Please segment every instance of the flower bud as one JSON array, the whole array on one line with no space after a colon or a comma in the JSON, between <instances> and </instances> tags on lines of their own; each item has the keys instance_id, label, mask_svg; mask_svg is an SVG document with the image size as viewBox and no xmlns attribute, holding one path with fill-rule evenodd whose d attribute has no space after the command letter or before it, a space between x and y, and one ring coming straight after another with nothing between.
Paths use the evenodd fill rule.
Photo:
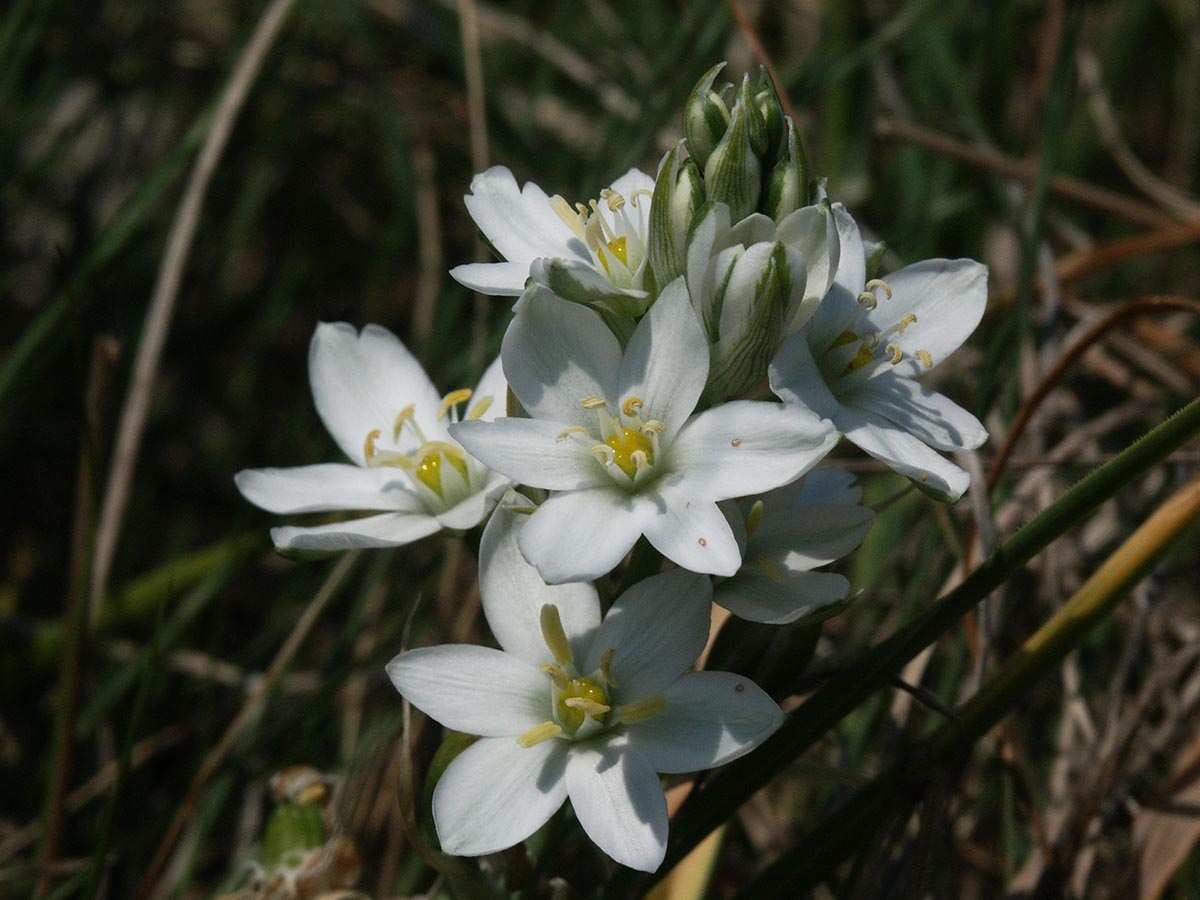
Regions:
<instances>
[{"instance_id":1,"label":"flower bud","mask_svg":"<svg viewBox=\"0 0 1200 900\"><path fill-rule=\"evenodd\" d=\"M749 140L753 151L760 161L760 165L763 160L769 159L768 152L770 144L767 122L754 94L751 90L749 76L745 75L743 79L735 104L734 113L739 105L745 109Z\"/></svg>"},{"instance_id":2,"label":"flower bud","mask_svg":"<svg viewBox=\"0 0 1200 900\"><path fill-rule=\"evenodd\" d=\"M263 863L269 868L294 864L311 850L324 844L327 835L320 807L316 804L286 802L277 806L272 813L265 831L262 851Z\"/></svg>"},{"instance_id":3,"label":"flower bud","mask_svg":"<svg viewBox=\"0 0 1200 900\"><path fill-rule=\"evenodd\" d=\"M651 272L657 285L667 285L684 272L687 232L704 199L704 185L699 169L693 159L679 160L680 147L678 146L667 154L660 166L652 198L650 214L648 258Z\"/></svg>"},{"instance_id":4,"label":"flower bud","mask_svg":"<svg viewBox=\"0 0 1200 900\"><path fill-rule=\"evenodd\" d=\"M775 165L768 178L766 195L762 204L762 210L778 222L792 212L809 204L808 167L801 139L792 120L789 116L786 120L786 142L783 155Z\"/></svg>"},{"instance_id":5,"label":"flower bud","mask_svg":"<svg viewBox=\"0 0 1200 900\"><path fill-rule=\"evenodd\" d=\"M726 132L730 122L730 114L722 94L728 87L719 92L712 89L713 81L726 63L722 62L710 69L697 83L689 96L684 113L684 133L688 152L699 166L703 166Z\"/></svg>"},{"instance_id":6,"label":"flower bud","mask_svg":"<svg viewBox=\"0 0 1200 900\"><path fill-rule=\"evenodd\" d=\"M769 364L785 335L785 325L803 298L806 281L805 262L797 251L778 241L756 243L745 249L739 245L720 252L712 269L713 282L717 287L707 299L704 320L709 334L717 336L711 347L711 366L704 396L712 403L746 393L766 379Z\"/></svg>"},{"instance_id":7,"label":"flower bud","mask_svg":"<svg viewBox=\"0 0 1200 900\"><path fill-rule=\"evenodd\" d=\"M764 121L767 135L767 143L764 160L774 160L781 151L787 150L781 144L785 134L785 114L774 83L766 67L762 65L754 93L754 100Z\"/></svg>"},{"instance_id":8,"label":"flower bud","mask_svg":"<svg viewBox=\"0 0 1200 900\"><path fill-rule=\"evenodd\" d=\"M761 191L762 165L752 146L750 133L757 128L761 141L765 142L765 125L755 105L748 99L748 89L745 83L733 110L729 127L703 166L706 200L714 202L723 202L729 206L732 220L736 222L756 210Z\"/></svg>"}]
</instances>

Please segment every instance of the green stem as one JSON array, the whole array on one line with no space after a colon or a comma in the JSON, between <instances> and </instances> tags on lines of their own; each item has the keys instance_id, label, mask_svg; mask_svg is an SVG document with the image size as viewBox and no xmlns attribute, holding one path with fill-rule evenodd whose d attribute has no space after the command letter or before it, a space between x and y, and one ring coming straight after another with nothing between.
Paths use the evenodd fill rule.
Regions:
<instances>
[{"instance_id":1,"label":"green stem","mask_svg":"<svg viewBox=\"0 0 1200 900\"><path fill-rule=\"evenodd\" d=\"M793 714L788 722L756 751L714 775L701 790L694 792L675 818L665 861L659 872L666 873L704 837L733 814L741 804L875 692L887 686L911 659L957 623L961 617L1057 538L1081 522L1103 502L1162 461L1200 431L1200 399L1195 400L1104 465L1095 470L1003 544L960 585L903 628L853 662L840 677L820 689ZM612 898L626 895L634 873L621 871L610 881L604 896Z\"/></svg>"}]
</instances>

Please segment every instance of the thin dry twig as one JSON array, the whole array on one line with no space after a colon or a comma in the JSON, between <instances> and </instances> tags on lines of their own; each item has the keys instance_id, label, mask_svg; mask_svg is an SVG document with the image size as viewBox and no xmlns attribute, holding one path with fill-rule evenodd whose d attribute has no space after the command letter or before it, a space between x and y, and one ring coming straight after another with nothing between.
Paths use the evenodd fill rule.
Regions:
<instances>
[{"instance_id":1,"label":"thin dry twig","mask_svg":"<svg viewBox=\"0 0 1200 900\"><path fill-rule=\"evenodd\" d=\"M356 550L345 553L330 573L299 618L256 689L247 697L241 708L218 742L209 753L190 785L144 877L136 896L140 900L145 900L149 897L193 812L203 789L224 763L235 742L247 726L258 716L265 701L329 602L333 599L364 551Z\"/></svg>"},{"instance_id":2,"label":"thin dry twig","mask_svg":"<svg viewBox=\"0 0 1200 900\"><path fill-rule=\"evenodd\" d=\"M142 331L142 338L121 417L96 536L89 593L89 616L92 623L97 622L124 519L150 403L180 287L208 189L238 115L274 41L296 0L273 0L259 20L228 81L171 226Z\"/></svg>"},{"instance_id":3,"label":"thin dry twig","mask_svg":"<svg viewBox=\"0 0 1200 900\"><path fill-rule=\"evenodd\" d=\"M412 162L414 171L419 270L413 301L413 308L410 332L416 346L424 346L432 333L439 286L441 282L444 268L441 225L436 178L435 154L429 144L419 143L412 147Z\"/></svg>"}]
</instances>

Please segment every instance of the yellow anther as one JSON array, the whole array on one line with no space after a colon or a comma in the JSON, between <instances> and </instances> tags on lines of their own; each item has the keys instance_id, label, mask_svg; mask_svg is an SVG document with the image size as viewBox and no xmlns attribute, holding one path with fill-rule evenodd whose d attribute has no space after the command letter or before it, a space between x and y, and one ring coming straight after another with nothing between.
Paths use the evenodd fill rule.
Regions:
<instances>
[{"instance_id":1,"label":"yellow anther","mask_svg":"<svg viewBox=\"0 0 1200 900\"><path fill-rule=\"evenodd\" d=\"M610 188L606 188L600 192L600 196L607 204L610 210L614 212L624 207L626 200L624 196L618 192Z\"/></svg>"},{"instance_id":2,"label":"yellow anther","mask_svg":"<svg viewBox=\"0 0 1200 900\"><path fill-rule=\"evenodd\" d=\"M607 402L605 398L600 396L593 396L582 399L580 404L584 409L593 410L605 408L607 406Z\"/></svg>"},{"instance_id":3,"label":"yellow anther","mask_svg":"<svg viewBox=\"0 0 1200 900\"><path fill-rule=\"evenodd\" d=\"M642 425L641 430L643 434L662 434L665 430L665 424L659 420L654 419L645 421Z\"/></svg>"},{"instance_id":4,"label":"yellow anther","mask_svg":"<svg viewBox=\"0 0 1200 900\"><path fill-rule=\"evenodd\" d=\"M393 442L397 441L403 428L406 423L410 423L416 431L415 418L415 406L411 404L401 410L394 421L392 438Z\"/></svg>"},{"instance_id":5,"label":"yellow anther","mask_svg":"<svg viewBox=\"0 0 1200 900\"><path fill-rule=\"evenodd\" d=\"M367 435L364 442L364 457L369 462L376 456L377 450L375 444L381 435L381 429L373 429Z\"/></svg>"},{"instance_id":6,"label":"yellow anther","mask_svg":"<svg viewBox=\"0 0 1200 900\"><path fill-rule=\"evenodd\" d=\"M780 583L783 581L783 576L778 567L770 560L764 556L754 558L753 563L762 569L773 582Z\"/></svg>"},{"instance_id":7,"label":"yellow anther","mask_svg":"<svg viewBox=\"0 0 1200 900\"><path fill-rule=\"evenodd\" d=\"M546 663L539 666L542 671L549 675L555 686L560 690L566 690L569 684L569 680L566 675L563 669L557 666Z\"/></svg>"},{"instance_id":8,"label":"yellow anther","mask_svg":"<svg viewBox=\"0 0 1200 900\"><path fill-rule=\"evenodd\" d=\"M553 722L547 721L529 730L517 739L517 743L524 748L529 748L560 735L563 731L561 726Z\"/></svg>"},{"instance_id":9,"label":"yellow anther","mask_svg":"<svg viewBox=\"0 0 1200 900\"><path fill-rule=\"evenodd\" d=\"M893 295L892 288L882 279L872 279L866 283L865 287L867 291L874 292L879 289L883 289L890 301Z\"/></svg>"},{"instance_id":10,"label":"yellow anther","mask_svg":"<svg viewBox=\"0 0 1200 900\"><path fill-rule=\"evenodd\" d=\"M620 261L624 265L628 266L627 249L627 239L624 235L607 242L607 246L610 250Z\"/></svg>"},{"instance_id":11,"label":"yellow anther","mask_svg":"<svg viewBox=\"0 0 1200 900\"><path fill-rule=\"evenodd\" d=\"M762 519L764 508L764 502L760 499L754 502L746 518L746 527L747 537L752 536L759 526Z\"/></svg>"},{"instance_id":12,"label":"yellow anther","mask_svg":"<svg viewBox=\"0 0 1200 900\"><path fill-rule=\"evenodd\" d=\"M581 711L593 718L597 719L611 711L611 707L607 705L585 697L568 697L563 700L564 705L569 708Z\"/></svg>"},{"instance_id":13,"label":"yellow anther","mask_svg":"<svg viewBox=\"0 0 1200 900\"><path fill-rule=\"evenodd\" d=\"M556 443L560 443L563 441L568 439L571 434L579 434L588 435L590 434L587 429L579 426L571 426L562 430L556 437Z\"/></svg>"},{"instance_id":14,"label":"yellow anther","mask_svg":"<svg viewBox=\"0 0 1200 900\"><path fill-rule=\"evenodd\" d=\"M630 460L635 472L645 468L649 467L650 463L648 453L643 450L639 449L634 451L630 455Z\"/></svg>"},{"instance_id":15,"label":"yellow anther","mask_svg":"<svg viewBox=\"0 0 1200 900\"><path fill-rule=\"evenodd\" d=\"M649 189L643 188L635 191L629 198L631 204L635 207L639 207L639 198L642 196L653 197L653 192Z\"/></svg>"},{"instance_id":16,"label":"yellow anther","mask_svg":"<svg viewBox=\"0 0 1200 900\"><path fill-rule=\"evenodd\" d=\"M591 452L594 457L603 465L608 466L616 462L616 453L613 448L604 443L598 443L592 447Z\"/></svg>"},{"instance_id":17,"label":"yellow anther","mask_svg":"<svg viewBox=\"0 0 1200 900\"><path fill-rule=\"evenodd\" d=\"M623 414L627 417L632 417L638 414L644 405L641 398L634 396L630 396L624 400L621 407Z\"/></svg>"},{"instance_id":18,"label":"yellow anther","mask_svg":"<svg viewBox=\"0 0 1200 900\"><path fill-rule=\"evenodd\" d=\"M550 198L550 206L563 222L568 225L579 238L584 239L585 237L583 226L580 221L581 214L586 215L586 206L578 211L574 210L561 195L555 195Z\"/></svg>"},{"instance_id":19,"label":"yellow anther","mask_svg":"<svg viewBox=\"0 0 1200 900\"><path fill-rule=\"evenodd\" d=\"M901 319L897 324L898 333L903 333L910 325L915 324L918 320L916 315L912 313L909 313L904 316Z\"/></svg>"},{"instance_id":20,"label":"yellow anther","mask_svg":"<svg viewBox=\"0 0 1200 900\"><path fill-rule=\"evenodd\" d=\"M874 310L878 304L878 299L874 294L867 291L864 291L859 294L856 300L868 310Z\"/></svg>"},{"instance_id":21,"label":"yellow anther","mask_svg":"<svg viewBox=\"0 0 1200 900\"><path fill-rule=\"evenodd\" d=\"M933 364L933 359L931 355L927 350L922 349L917 351L915 354L925 368L932 368Z\"/></svg>"},{"instance_id":22,"label":"yellow anther","mask_svg":"<svg viewBox=\"0 0 1200 900\"><path fill-rule=\"evenodd\" d=\"M611 687L618 687L618 682L613 673L612 668L612 663L616 653L616 648L609 648L603 652L600 662L600 670L603 677L607 684Z\"/></svg>"},{"instance_id":23,"label":"yellow anther","mask_svg":"<svg viewBox=\"0 0 1200 900\"><path fill-rule=\"evenodd\" d=\"M439 406L437 418L440 420L447 418L451 410L459 404L465 402L470 399L473 393L470 389L459 389L449 393L443 397Z\"/></svg>"},{"instance_id":24,"label":"yellow anther","mask_svg":"<svg viewBox=\"0 0 1200 900\"><path fill-rule=\"evenodd\" d=\"M629 725L647 721L661 714L667 707L667 701L660 695L651 695L623 705L617 708L616 715L619 721L623 724Z\"/></svg>"},{"instance_id":25,"label":"yellow anther","mask_svg":"<svg viewBox=\"0 0 1200 900\"><path fill-rule=\"evenodd\" d=\"M489 395L479 398L469 409L466 418L468 420L476 420L482 418L486 413L493 403L494 398Z\"/></svg>"},{"instance_id":26,"label":"yellow anther","mask_svg":"<svg viewBox=\"0 0 1200 900\"><path fill-rule=\"evenodd\" d=\"M555 661L560 665L567 665L574 661L573 653L563 627L558 609L552 604L544 604L540 612L540 625L543 638Z\"/></svg>"},{"instance_id":27,"label":"yellow anther","mask_svg":"<svg viewBox=\"0 0 1200 900\"><path fill-rule=\"evenodd\" d=\"M619 466L623 472L632 479L635 475L638 469L653 463L654 448L649 437L642 433L629 428L622 428L620 432L607 438L605 443L614 455L611 462ZM641 466L634 459L634 455L640 453Z\"/></svg>"},{"instance_id":28,"label":"yellow anther","mask_svg":"<svg viewBox=\"0 0 1200 900\"><path fill-rule=\"evenodd\" d=\"M900 363L903 357L903 350L897 343L890 343L885 346L885 351L891 355L890 363L894 366Z\"/></svg>"}]
</instances>

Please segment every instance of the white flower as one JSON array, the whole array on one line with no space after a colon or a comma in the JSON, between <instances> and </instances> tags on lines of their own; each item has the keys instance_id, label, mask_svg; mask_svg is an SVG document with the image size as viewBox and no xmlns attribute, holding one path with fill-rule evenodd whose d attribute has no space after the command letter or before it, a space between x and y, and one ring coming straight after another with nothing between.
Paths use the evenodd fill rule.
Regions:
<instances>
[{"instance_id":1,"label":"white flower","mask_svg":"<svg viewBox=\"0 0 1200 900\"><path fill-rule=\"evenodd\" d=\"M503 342L502 359L510 387L531 418L501 418L489 423L467 422L451 427L457 440L484 463L520 483L558 492L541 505L521 535L521 549L548 583L593 579L613 569L643 534L666 557L694 572L732 575L742 563L738 544L716 501L762 492L794 480L823 457L837 440L831 426L812 415L797 417L777 403L741 401L724 404L692 416L708 375L708 346L681 278L667 287L634 332L625 351L593 310L562 300L536 285L527 292Z\"/></svg>"},{"instance_id":2,"label":"white flower","mask_svg":"<svg viewBox=\"0 0 1200 900\"><path fill-rule=\"evenodd\" d=\"M972 414L914 380L956 350L980 322L986 302L987 267L970 260L928 259L867 283L864 246L859 230L848 213L838 206L834 209L841 240L841 254L835 284L805 327L783 344L771 366L771 387L787 403L828 418L852 443L914 481L923 490L942 499L957 500L969 485L969 475L934 451L979 447L987 438L986 430Z\"/></svg>"},{"instance_id":3,"label":"white flower","mask_svg":"<svg viewBox=\"0 0 1200 900\"><path fill-rule=\"evenodd\" d=\"M276 547L287 550L333 550L404 545L445 528L462 530L479 524L508 484L507 478L482 466L451 438L446 427L458 418L458 407L466 405L467 418L487 420L503 410L507 391L498 359L490 366L475 391L458 390L441 397L420 365L391 331L369 324L360 334L348 323L320 323L312 338L309 355L309 376L317 411L330 434L353 464L333 463L298 467L243 470L234 478L240 492L252 503L271 512L287 514L332 511L374 511L380 514L314 527L284 527L271 530Z\"/></svg>"},{"instance_id":4,"label":"white flower","mask_svg":"<svg viewBox=\"0 0 1200 900\"><path fill-rule=\"evenodd\" d=\"M481 855L513 846L539 829L569 796L579 822L593 842L618 863L650 872L659 867L664 855L669 818L658 774L692 772L723 764L755 748L779 726L783 716L775 702L747 678L723 672L689 672L709 636L711 587L708 578L678 569L648 578L624 592L601 622L598 596L590 583L546 586L516 548L521 515L502 503L486 527L480 551L480 585L484 612L501 649L449 644L403 652L388 665L388 673L401 695L448 728L481 737L450 763L433 791L433 816L443 850L456 855Z\"/></svg>"},{"instance_id":5,"label":"white flower","mask_svg":"<svg viewBox=\"0 0 1200 900\"><path fill-rule=\"evenodd\" d=\"M725 509L746 547L745 562L735 576L717 583L713 600L742 619L773 624L820 621L842 610L849 594L850 583L840 574L811 571L845 556L863 542L874 520L874 511L858 504L862 493L848 472L832 467L815 468L802 479L756 499L727 504Z\"/></svg>"},{"instance_id":6,"label":"white flower","mask_svg":"<svg viewBox=\"0 0 1200 900\"><path fill-rule=\"evenodd\" d=\"M569 300L596 305L623 316L643 313L651 299L643 284L647 266L647 228L654 178L633 168L601 193L599 199L572 207L562 196L549 197L533 182L520 189L510 170L499 165L475 176L464 200L474 221L505 262L465 264L452 269L450 274L463 285L482 293L503 296L520 296L530 276Z\"/></svg>"}]
</instances>

